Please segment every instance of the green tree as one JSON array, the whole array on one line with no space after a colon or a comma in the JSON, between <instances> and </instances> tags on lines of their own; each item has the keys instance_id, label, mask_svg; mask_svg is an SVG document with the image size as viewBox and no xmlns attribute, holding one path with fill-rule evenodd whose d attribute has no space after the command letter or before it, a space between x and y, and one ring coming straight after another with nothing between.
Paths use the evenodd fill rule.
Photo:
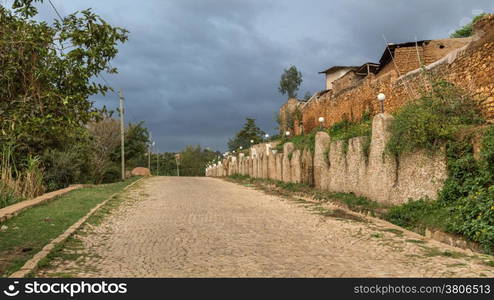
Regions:
<instances>
[{"instance_id":1,"label":"green tree","mask_svg":"<svg viewBox=\"0 0 494 300\"><path fill-rule=\"evenodd\" d=\"M37 12L33 4L44 0L15 0L11 11L0 5L0 85L0 120L0 143L15 143L18 157L26 157L30 154L42 154L47 148L60 148L77 138L78 130L90 121L100 118L100 114L88 97L99 93L104 94L111 88L94 81L102 72L117 73L116 69L111 67L110 62L118 53L117 44L127 41L127 31L121 28L113 27L90 10L86 10L69 15L61 20L56 20L51 26L34 18Z\"/></svg>"},{"instance_id":2,"label":"green tree","mask_svg":"<svg viewBox=\"0 0 494 300\"><path fill-rule=\"evenodd\" d=\"M148 151L149 138L149 134L148 129L144 127L144 122L142 121L135 124L129 123L125 130L125 155L126 165L127 169L132 169L139 166L142 167L147 167L148 162L147 161L146 155ZM112 155L112 161L120 164L121 158L121 143L115 149Z\"/></svg>"},{"instance_id":3,"label":"green tree","mask_svg":"<svg viewBox=\"0 0 494 300\"><path fill-rule=\"evenodd\" d=\"M297 96L297 92L303 80L301 72L298 71L296 67L292 65L289 69L285 69L281 77L278 89L280 93L284 95L287 94L289 98L294 98Z\"/></svg>"},{"instance_id":4,"label":"green tree","mask_svg":"<svg viewBox=\"0 0 494 300\"><path fill-rule=\"evenodd\" d=\"M265 134L265 132L260 129L255 123L255 119L251 118L246 118L246 121L242 129L236 134L234 138L228 140L228 147L230 151L237 150L242 146L245 150L253 143L249 142L252 140L254 144L262 142Z\"/></svg>"}]
</instances>

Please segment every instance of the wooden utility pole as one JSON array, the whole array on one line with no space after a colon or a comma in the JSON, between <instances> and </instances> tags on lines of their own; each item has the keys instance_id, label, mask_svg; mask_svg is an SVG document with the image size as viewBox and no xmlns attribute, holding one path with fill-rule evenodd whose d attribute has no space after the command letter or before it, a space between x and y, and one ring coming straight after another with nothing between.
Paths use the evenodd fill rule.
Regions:
<instances>
[{"instance_id":1,"label":"wooden utility pole","mask_svg":"<svg viewBox=\"0 0 494 300\"><path fill-rule=\"evenodd\" d=\"M156 146L156 153L157 157L156 164L157 166L156 175L159 176L159 152Z\"/></svg>"},{"instance_id":2,"label":"wooden utility pole","mask_svg":"<svg viewBox=\"0 0 494 300\"><path fill-rule=\"evenodd\" d=\"M120 116L121 146L121 168L122 180L125 180L125 151L124 146L125 142L124 137L124 100L121 88L119 91L120 105Z\"/></svg>"},{"instance_id":3,"label":"wooden utility pole","mask_svg":"<svg viewBox=\"0 0 494 300\"><path fill-rule=\"evenodd\" d=\"M151 171L151 143L149 143L148 146L148 170Z\"/></svg>"},{"instance_id":4,"label":"wooden utility pole","mask_svg":"<svg viewBox=\"0 0 494 300\"><path fill-rule=\"evenodd\" d=\"M179 177L180 175L179 170L179 166L180 154L178 153L176 154L175 155L176 162L177 176Z\"/></svg>"}]
</instances>

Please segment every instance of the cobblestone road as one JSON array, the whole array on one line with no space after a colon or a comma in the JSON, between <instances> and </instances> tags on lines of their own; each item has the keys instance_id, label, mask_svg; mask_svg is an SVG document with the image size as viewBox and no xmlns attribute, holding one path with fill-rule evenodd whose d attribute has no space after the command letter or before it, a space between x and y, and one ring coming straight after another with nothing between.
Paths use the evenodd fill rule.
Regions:
<instances>
[{"instance_id":1,"label":"cobblestone road","mask_svg":"<svg viewBox=\"0 0 494 300\"><path fill-rule=\"evenodd\" d=\"M316 214L304 204L270 195L252 188L212 178L197 178L151 177L127 192L125 201L96 227L86 225L78 236L83 247L75 252L82 254L77 260L59 259L48 269L42 271L38 276L59 276L63 274L85 277L289 277L437 277L458 276L465 277L494 276L494 269L482 263L487 257L450 247L406 231L400 231L392 225L378 220L361 220L343 217L327 217Z\"/></svg>"}]
</instances>

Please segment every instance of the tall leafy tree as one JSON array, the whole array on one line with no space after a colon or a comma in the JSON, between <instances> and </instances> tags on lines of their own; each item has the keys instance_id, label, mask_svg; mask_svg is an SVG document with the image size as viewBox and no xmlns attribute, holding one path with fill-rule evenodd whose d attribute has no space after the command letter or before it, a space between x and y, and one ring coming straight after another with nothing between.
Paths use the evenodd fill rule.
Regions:
<instances>
[{"instance_id":1,"label":"tall leafy tree","mask_svg":"<svg viewBox=\"0 0 494 300\"><path fill-rule=\"evenodd\" d=\"M127 167L130 168L141 166L142 167L147 166L147 160L145 157L148 151L149 137L150 139L148 129L144 127L144 122L142 121L135 124L129 123L125 130L125 159L127 163ZM116 162L120 162L121 158L121 143L115 149L112 155L112 160Z\"/></svg>"},{"instance_id":2,"label":"tall leafy tree","mask_svg":"<svg viewBox=\"0 0 494 300\"><path fill-rule=\"evenodd\" d=\"M298 71L296 67L292 65L289 69L285 69L281 77L278 89L280 93L284 95L287 94L289 98L294 98L297 96L297 92L303 80L301 72Z\"/></svg>"},{"instance_id":3,"label":"tall leafy tree","mask_svg":"<svg viewBox=\"0 0 494 300\"><path fill-rule=\"evenodd\" d=\"M33 4L44 0L15 0L11 11L0 5L0 98L0 143L15 143L19 155L24 156L28 153L38 154L49 148L60 148L78 135L78 130L85 124L101 117L89 98L97 93L105 94L111 87L99 84L94 80L103 72L116 73L116 69L110 66L110 62L118 53L117 44L127 41L127 32L124 28L113 27L89 9L71 14L61 20L57 20L51 25L34 19L37 11Z\"/></svg>"},{"instance_id":4,"label":"tall leafy tree","mask_svg":"<svg viewBox=\"0 0 494 300\"><path fill-rule=\"evenodd\" d=\"M255 144L263 141L264 136L265 132L260 129L255 123L255 119L251 118L246 118L246 121L243 127L233 138L228 141L228 147L230 151L236 150L242 146L245 150L253 143L249 142L252 140Z\"/></svg>"}]
</instances>

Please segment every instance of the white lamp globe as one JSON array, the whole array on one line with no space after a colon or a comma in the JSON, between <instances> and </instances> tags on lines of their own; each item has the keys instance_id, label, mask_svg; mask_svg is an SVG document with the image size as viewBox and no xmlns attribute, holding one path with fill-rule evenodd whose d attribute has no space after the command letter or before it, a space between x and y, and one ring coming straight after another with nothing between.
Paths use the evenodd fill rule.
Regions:
<instances>
[{"instance_id":1,"label":"white lamp globe","mask_svg":"<svg viewBox=\"0 0 494 300\"><path fill-rule=\"evenodd\" d=\"M286 131L285 134L287 136L289 136L290 135L290 131Z\"/></svg>"},{"instance_id":2,"label":"white lamp globe","mask_svg":"<svg viewBox=\"0 0 494 300\"><path fill-rule=\"evenodd\" d=\"M379 93L377 97L378 100L380 101L384 101L386 98L385 94L381 93Z\"/></svg>"},{"instance_id":3,"label":"white lamp globe","mask_svg":"<svg viewBox=\"0 0 494 300\"><path fill-rule=\"evenodd\" d=\"M269 138L269 134L265 134L265 138Z\"/></svg>"},{"instance_id":4,"label":"white lamp globe","mask_svg":"<svg viewBox=\"0 0 494 300\"><path fill-rule=\"evenodd\" d=\"M319 117L318 120L321 124L322 123L325 121L324 117Z\"/></svg>"},{"instance_id":5,"label":"white lamp globe","mask_svg":"<svg viewBox=\"0 0 494 300\"><path fill-rule=\"evenodd\" d=\"M238 147L240 148L241 151L243 148L243 146Z\"/></svg>"}]
</instances>

